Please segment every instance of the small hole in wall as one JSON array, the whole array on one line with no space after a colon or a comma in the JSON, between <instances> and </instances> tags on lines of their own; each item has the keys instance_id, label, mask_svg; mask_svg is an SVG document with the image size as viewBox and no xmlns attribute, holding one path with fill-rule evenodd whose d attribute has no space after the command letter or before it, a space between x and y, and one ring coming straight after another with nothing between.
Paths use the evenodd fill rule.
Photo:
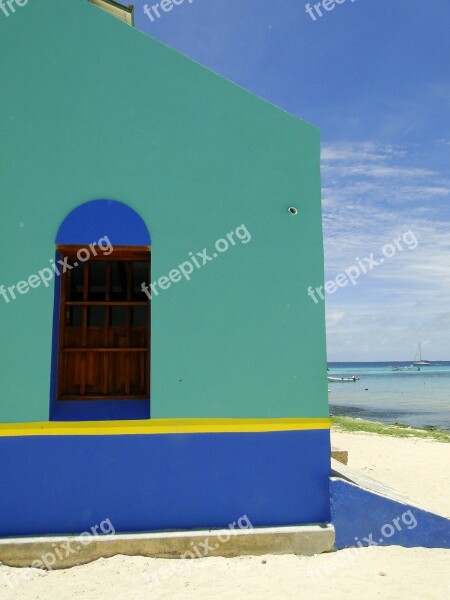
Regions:
<instances>
[{"instance_id":1,"label":"small hole in wall","mask_svg":"<svg viewBox=\"0 0 450 600\"><path fill-rule=\"evenodd\" d=\"M298 213L298 209L294 207L289 207L288 212L289 210L289 213L293 215L297 215Z\"/></svg>"}]
</instances>

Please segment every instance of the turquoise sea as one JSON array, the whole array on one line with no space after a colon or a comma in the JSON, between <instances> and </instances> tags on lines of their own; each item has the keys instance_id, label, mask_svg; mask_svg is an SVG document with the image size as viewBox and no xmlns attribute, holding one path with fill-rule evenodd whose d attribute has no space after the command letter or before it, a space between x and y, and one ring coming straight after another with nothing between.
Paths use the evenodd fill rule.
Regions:
<instances>
[{"instance_id":1,"label":"turquoise sea","mask_svg":"<svg viewBox=\"0 0 450 600\"><path fill-rule=\"evenodd\" d=\"M433 427L450 430L450 362L438 361L429 366L423 366L420 371L393 371L391 366L405 366L411 364L406 362L343 363L329 363L327 375L341 377L359 377L359 381L346 383L336 382L328 382L330 409L331 415L358 417L369 420L391 423L397 422L420 427Z\"/></svg>"}]
</instances>

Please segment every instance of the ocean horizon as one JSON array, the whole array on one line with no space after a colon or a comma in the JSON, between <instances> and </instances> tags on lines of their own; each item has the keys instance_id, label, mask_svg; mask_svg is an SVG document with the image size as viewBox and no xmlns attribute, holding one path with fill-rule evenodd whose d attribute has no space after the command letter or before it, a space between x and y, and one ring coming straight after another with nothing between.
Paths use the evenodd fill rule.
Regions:
<instances>
[{"instance_id":1,"label":"ocean horizon","mask_svg":"<svg viewBox=\"0 0 450 600\"><path fill-rule=\"evenodd\" d=\"M352 362L329 362L327 375L348 378L355 376L358 380L354 382L328 382L330 410L332 416L346 416L387 423L399 423L424 428L436 428L450 430L450 361L433 361L430 366L421 366L419 371L393 371L392 366L410 366L412 361Z\"/></svg>"}]
</instances>

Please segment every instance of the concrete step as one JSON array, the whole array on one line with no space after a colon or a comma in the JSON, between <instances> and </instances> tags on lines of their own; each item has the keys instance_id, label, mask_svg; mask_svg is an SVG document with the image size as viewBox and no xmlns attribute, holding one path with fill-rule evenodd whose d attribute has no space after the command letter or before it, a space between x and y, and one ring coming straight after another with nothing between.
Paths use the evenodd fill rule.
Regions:
<instances>
[{"instance_id":1,"label":"concrete step","mask_svg":"<svg viewBox=\"0 0 450 600\"><path fill-rule=\"evenodd\" d=\"M279 527L265 527L234 530L233 529L186 531L128 534L119 534L80 536L27 537L0 539L0 561L6 565L16 567L31 567L46 569L60 569L88 563L102 557L107 558L117 555L139 556L159 558L202 558L208 556L234 557L244 555L289 554L309 556L333 550L335 538L333 525L325 524Z\"/></svg>"}]
</instances>

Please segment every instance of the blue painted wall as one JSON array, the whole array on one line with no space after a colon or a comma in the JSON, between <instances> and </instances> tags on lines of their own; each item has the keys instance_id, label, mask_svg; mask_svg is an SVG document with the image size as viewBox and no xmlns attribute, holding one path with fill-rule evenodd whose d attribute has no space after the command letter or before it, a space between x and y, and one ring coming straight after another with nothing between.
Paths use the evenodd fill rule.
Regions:
<instances>
[{"instance_id":1,"label":"blue painted wall","mask_svg":"<svg viewBox=\"0 0 450 600\"><path fill-rule=\"evenodd\" d=\"M9 459L0 462L0 479L2 486L0 497L0 536L80 533L108 517L117 532L224 527L246 514L254 526L286 525L330 521L328 488L329 434L327 430L281 432L148 435L0 437L0 453Z\"/></svg>"}]
</instances>

